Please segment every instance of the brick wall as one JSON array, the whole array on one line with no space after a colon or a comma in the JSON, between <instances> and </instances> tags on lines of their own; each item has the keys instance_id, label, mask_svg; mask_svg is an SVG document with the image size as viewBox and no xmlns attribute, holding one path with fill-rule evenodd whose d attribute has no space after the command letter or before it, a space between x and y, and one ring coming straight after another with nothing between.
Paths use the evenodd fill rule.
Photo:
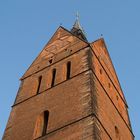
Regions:
<instances>
[{"instance_id":1,"label":"brick wall","mask_svg":"<svg viewBox=\"0 0 140 140\"><path fill-rule=\"evenodd\" d=\"M42 119L37 117L45 111L49 111L49 116L47 130L45 135L36 139L41 140L104 140L115 140L119 139L124 140L132 140L133 136L127 112L127 105L114 69L108 53L102 39L98 40L91 44L86 43L73 35L64 28L60 27L29 68L25 73L21 79L21 84L6 127L3 140L30 140L34 139L34 132L41 127L36 125L37 120L42 122ZM67 62L71 62L70 79L66 79L67 67ZM55 81L53 87L51 87L53 73L52 73L53 69L56 69ZM41 75L40 88L38 79ZM39 87L38 94L37 92L38 86Z\"/></svg>"}]
</instances>

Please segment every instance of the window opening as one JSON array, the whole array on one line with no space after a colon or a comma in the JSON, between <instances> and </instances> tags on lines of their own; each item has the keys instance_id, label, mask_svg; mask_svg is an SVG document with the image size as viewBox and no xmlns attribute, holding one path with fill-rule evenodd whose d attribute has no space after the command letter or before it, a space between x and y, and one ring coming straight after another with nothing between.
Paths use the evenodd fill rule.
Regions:
<instances>
[{"instance_id":1,"label":"window opening","mask_svg":"<svg viewBox=\"0 0 140 140\"><path fill-rule=\"evenodd\" d=\"M115 126L115 130L116 138L119 138L119 131L117 126Z\"/></svg>"},{"instance_id":2,"label":"window opening","mask_svg":"<svg viewBox=\"0 0 140 140\"><path fill-rule=\"evenodd\" d=\"M116 99L119 100L118 94L117 96L116 94Z\"/></svg>"},{"instance_id":3,"label":"window opening","mask_svg":"<svg viewBox=\"0 0 140 140\"><path fill-rule=\"evenodd\" d=\"M49 115L49 111L45 111L44 113L44 117L43 115L44 119L43 127L42 136L44 136L45 135L47 131L48 121Z\"/></svg>"},{"instance_id":4,"label":"window opening","mask_svg":"<svg viewBox=\"0 0 140 140\"><path fill-rule=\"evenodd\" d=\"M35 126L33 135L33 139L35 140L45 135L46 135L47 131L49 116L49 111L47 111L49 110L45 111L38 115L37 118Z\"/></svg>"},{"instance_id":5,"label":"window opening","mask_svg":"<svg viewBox=\"0 0 140 140\"><path fill-rule=\"evenodd\" d=\"M110 85L112 84L108 83L109 88L112 86Z\"/></svg>"},{"instance_id":6,"label":"window opening","mask_svg":"<svg viewBox=\"0 0 140 140\"><path fill-rule=\"evenodd\" d=\"M67 80L70 79L71 69L71 62L68 62L67 65L67 77L66 78Z\"/></svg>"},{"instance_id":7,"label":"window opening","mask_svg":"<svg viewBox=\"0 0 140 140\"><path fill-rule=\"evenodd\" d=\"M41 75L38 79L38 83L37 94L39 94L39 92L41 84L42 77Z\"/></svg>"},{"instance_id":8,"label":"window opening","mask_svg":"<svg viewBox=\"0 0 140 140\"><path fill-rule=\"evenodd\" d=\"M102 69L100 69L100 74L102 74Z\"/></svg>"},{"instance_id":9,"label":"window opening","mask_svg":"<svg viewBox=\"0 0 140 140\"><path fill-rule=\"evenodd\" d=\"M57 69L53 69L52 74L52 80L51 87L53 87L55 82L56 70Z\"/></svg>"},{"instance_id":10,"label":"window opening","mask_svg":"<svg viewBox=\"0 0 140 140\"><path fill-rule=\"evenodd\" d=\"M49 61L50 65L52 63L52 59L50 59Z\"/></svg>"}]
</instances>

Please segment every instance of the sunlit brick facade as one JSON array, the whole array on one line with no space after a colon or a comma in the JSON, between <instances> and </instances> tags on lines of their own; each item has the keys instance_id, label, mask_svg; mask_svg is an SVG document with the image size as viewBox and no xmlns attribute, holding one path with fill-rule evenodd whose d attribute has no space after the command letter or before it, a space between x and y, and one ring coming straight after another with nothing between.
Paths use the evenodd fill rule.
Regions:
<instances>
[{"instance_id":1,"label":"sunlit brick facade","mask_svg":"<svg viewBox=\"0 0 140 140\"><path fill-rule=\"evenodd\" d=\"M3 137L3 140L76 140L133 140L133 135L130 123L127 109L128 107L121 88L107 49L103 38L97 40L91 43L88 42L80 28L78 29L79 25L75 25L71 31L69 31L63 27L59 27L51 39L25 73L21 79L21 85L17 94Z\"/></svg>"}]
</instances>

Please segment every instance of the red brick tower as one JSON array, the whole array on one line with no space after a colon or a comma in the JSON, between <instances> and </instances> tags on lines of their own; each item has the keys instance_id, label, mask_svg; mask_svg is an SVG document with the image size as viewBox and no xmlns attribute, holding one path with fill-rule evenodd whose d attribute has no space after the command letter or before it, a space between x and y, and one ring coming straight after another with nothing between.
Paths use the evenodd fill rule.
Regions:
<instances>
[{"instance_id":1,"label":"red brick tower","mask_svg":"<svg viewBox=\"0 0 140 140\"><path fill-rule=\"evenodd\" d=\"M77 19L71 31L69 31L63 27L59 27L51 39L25 73L21 79L21 84L14 104L4 133L3 140L133 140L134 138L129 119L127 108L127 104L122 91L115 71L105 44L104 39L99 39L91 43L88 42L80 25Z\"/></svg>"}]
</instances>

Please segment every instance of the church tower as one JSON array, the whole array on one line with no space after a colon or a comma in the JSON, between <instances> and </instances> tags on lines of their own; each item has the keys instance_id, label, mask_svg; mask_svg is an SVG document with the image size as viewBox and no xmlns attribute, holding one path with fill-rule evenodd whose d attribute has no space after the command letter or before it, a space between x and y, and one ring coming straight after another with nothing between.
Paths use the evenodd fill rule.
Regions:
<instances>
[{"instance_id":1,"label":"church tower","mask_svg":"<svg viewBox=\"0 0 140 140\"><path fill-rule=\"evenodd\" d=\"M128 107L114 68L103 38L101 38L91 43L89 43L80 24L78 18L70 31L60 26L47 44L22 77L21 82L10 116L3 136L3 140L133 140L134 138L128 114Z\"/></svg>"}]
</instances>

